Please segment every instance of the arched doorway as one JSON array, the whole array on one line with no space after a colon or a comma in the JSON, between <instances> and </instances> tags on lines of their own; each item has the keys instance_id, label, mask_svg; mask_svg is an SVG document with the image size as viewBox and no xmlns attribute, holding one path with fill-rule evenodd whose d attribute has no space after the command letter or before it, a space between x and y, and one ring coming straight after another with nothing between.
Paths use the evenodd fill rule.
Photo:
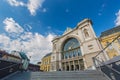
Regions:
<instances>
[{"instance_id":1,"label":"arched doorway","mask_svg":"<svg viewBox=\"0 0 120 80\"><path fill-rule=\"evenodd\" d=\"M62 56L61 54L62 60L62 64L65 64L61 66L64 66L62 68L66 69L67 72L69 70L72 71L77 69L80 70L80 66L85 66L84 65L82 61L82 65L81 64L80 60L84 61L83 60L80 56L82 56L80 45L79 41L75 38L72 37L72 38L67 39L64 43L62 49ZM67 68L64 68L65 67Z\"/></svg>"},{"instance_id":2,"label":"arched doorway","mask_svg":"<svg viewBox=\"0 0 120 80\"><path fill-rule=\"evenodd\" d=\"M69 67L68 65L66 70L69 71Z\"/></svg>"}]
</instances>

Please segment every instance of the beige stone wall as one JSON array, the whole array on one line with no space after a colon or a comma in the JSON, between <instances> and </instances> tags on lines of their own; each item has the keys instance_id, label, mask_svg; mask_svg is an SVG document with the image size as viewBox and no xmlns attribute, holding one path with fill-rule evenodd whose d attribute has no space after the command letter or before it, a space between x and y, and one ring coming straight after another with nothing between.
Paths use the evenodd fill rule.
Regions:
<instances>
[{"instance_id":1,"label":"beige stone wall","mask_svg":"<svg viewBox=\"0 0 120 80\"><path fill-rule=\"evenodd\" d=\"M58 69L56 68L61 68L61 54L63 46L66 40L70 38L75 38L79 41L82 54L83 57L84 55L84 60L88 62L85 63L86 68L87 68L93 65L92 57L95 56L95 52L96 54L101 50L101 46L97 38L96 37L95 33L92 27L91 21L88 19L84 19L84 20L77 24L77 26L73 29L65 33L61 36L56 38L52 41L53 45L53 52L52 57L55 56L53 57L55 58L51 58L51 63L54 64L54 65L56 69L54 69L54 71ZM53 71L52 69L51 71Z\"/></svg>"},{"instance_id":2,"label":"beige stone wall","mask_svg":"<svg viewBox=\"0 0 120 80\"><path fill-rule=\"evenodd\" d=\"M83 56L84 60L84 64L86 64L86 68L85 66L86 69L91 68L93 68L91 67L95 65L94 64L92 58L93 57L98 54L96 53L98 52L94 53L87 54Z\"/></svg>"}]
</instances>

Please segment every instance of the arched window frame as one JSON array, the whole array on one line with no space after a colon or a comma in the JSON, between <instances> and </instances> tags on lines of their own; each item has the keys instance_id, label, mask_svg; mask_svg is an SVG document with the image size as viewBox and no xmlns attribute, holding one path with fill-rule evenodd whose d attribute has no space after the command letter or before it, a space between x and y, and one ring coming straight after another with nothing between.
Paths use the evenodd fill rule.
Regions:
<instances>
[{"instance_id":1,"label":"arched window frame","mask_svg":"<svg viewBox=\"0 0 120 80\"><path fill-rule=\"evenodd\" d=\"M81 53L78 55L78 50L81 51L80 49L80 45L79 41L75 38L69 38L65 43L63 46L62 53L62 58L64 59L72 58L78 56L79 56L83 55ZM72 41L73 41L73 42L72 43ZM74 44L74 42L75 42L75 43ZM69 44L70 44L70 45L69 46ZM69 48L70 47L72 48ZM64 55L64 58L63 57Z\"/></svg>"}]
</instances>

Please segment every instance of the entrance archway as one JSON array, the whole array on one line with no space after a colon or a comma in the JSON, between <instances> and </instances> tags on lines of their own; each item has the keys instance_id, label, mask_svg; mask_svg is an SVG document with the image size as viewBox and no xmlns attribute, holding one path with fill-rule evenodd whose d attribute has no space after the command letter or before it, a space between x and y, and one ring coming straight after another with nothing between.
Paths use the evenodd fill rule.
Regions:
<instances>
[{"instance_id":1,"label":"entrance archway","mask_svg":"<svg viewBox=\"0 0 120 80\"><path fill-rule=\"evenodd\" d=\"M79 70L79 65L75 65L75 70Z\"/></svg>"},{"instance_id":2,"label":"entrance archway","mask_svg":"<svg viewBox=\"0 0 120 80\"><path fill-rule=\"evenodd\" d=\"M62 51L61 56L63 61L62 65L63 63L66 67L66 71L73 70L71 71L76 70L80 70L80 66L81 66L79 62L80 59L77 57L82 56L80 45L79 41L75 38L72 37L72 38L67 39L64 43L63 48L62 46ZM77 64L74 62L77 61ZM82 66L84 66L83 63Z\"/></svg>"},{"instance_id":3,"label":"entrance archway","mask_svg":"<svg viewBox=\"0 0 120 80\"><path fill-rule=\"evenodd\" d=\"M71 65L71 71L74 71L74 65Z\"/></svg>"},{"instance_id":4,"label":"entrance archway","mask_svg":"<svg viewBox=\"0 0 120 80\"><path fill-rule=\"evenodd\" d=\"M69 71L69 66L67 66L67 71Z\"/></svg>"}]
</instances>

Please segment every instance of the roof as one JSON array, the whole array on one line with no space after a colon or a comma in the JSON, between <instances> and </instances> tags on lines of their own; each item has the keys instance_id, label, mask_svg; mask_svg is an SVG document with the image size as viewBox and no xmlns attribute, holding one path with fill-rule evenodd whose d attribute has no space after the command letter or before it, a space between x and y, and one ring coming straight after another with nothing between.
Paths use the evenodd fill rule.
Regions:
<instances>
[{"instance_id":1,"label":"roof","mask_svg":"<svg viewBox=\"0 0 120 80\"><path fill-rule=\"evenodd\" d=\"M19 51L17 51L13 50L13 52L12 50L10 54L17 56L20 58L21 58L20 53L19 55Z\"/></svg>"},{"instance_id":2,"label":"roof","mask_svg":"<svg viewBox=\"0 0 120 80\"><path fill-rule=\"evenodd\" d=\"M47 53L49 54L46 54L43 58L50 56L52 53Z\"/></svg>"},{"instance_id":3,"label":"roof","mask_svg":"<svg viewBox=\"0 0 120 80\"><path fill-rule=\"evenodd\" d=\"M100 37L104 37L115 33L120 32L120 25L118 26L117 26L108 30L105 31L101 33Z\"/></svg>"},{"instance_id":4,"label":"roof","mask_svg":"<svg viewBox=\"0 0 120 80\"><path fill-rule=\"evenodd\" d=\"M20 59L20 57L10 54L7 52L3 50L0 50L0 57L3 57L5 55L9 56Z\"/></svg>"}]
</instances>

